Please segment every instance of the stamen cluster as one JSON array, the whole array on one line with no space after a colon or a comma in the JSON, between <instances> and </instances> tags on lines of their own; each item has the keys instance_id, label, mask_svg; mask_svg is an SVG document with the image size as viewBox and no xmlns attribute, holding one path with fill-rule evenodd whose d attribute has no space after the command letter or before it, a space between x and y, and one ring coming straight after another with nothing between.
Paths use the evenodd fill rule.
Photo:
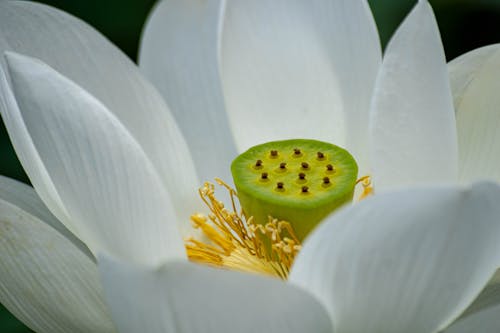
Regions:
<instances>
[{"instance_id":1,"label":"stamen cluster","mask_svg":"<svg viewBox=\"0 0 500 333\"><path fill-rule=\"evenodd\" d=\"M190 236L185 242L189 259L194 262L240 271L257 273L287 279L291 267L295 257L301 249L301 245L290 223L269 217L268 224L255 224L252 217L246 218L243 213L238 211L236 191L218 178L216 182L229 192L232 206L229 211L215 196L215 186L207 182L199 191L200 196L210 211L209 215L197 214L190 217L193 227L199 230L208 241L205 242Z\"/></svg>"}]
</instances>

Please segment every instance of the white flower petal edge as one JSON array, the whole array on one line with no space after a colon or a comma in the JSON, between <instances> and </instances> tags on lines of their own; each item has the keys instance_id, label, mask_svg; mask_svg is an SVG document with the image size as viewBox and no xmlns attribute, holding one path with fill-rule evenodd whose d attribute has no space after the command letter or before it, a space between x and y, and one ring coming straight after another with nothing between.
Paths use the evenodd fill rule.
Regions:
<instances>
[{"instance_id":1,"label":"white flower petal edge","mask_svg":"<svg viewBox=\"0 0 500 333\"><path fill-rule=\"evenodd\" d=\"M185 258L185 252L178 229L175 213L168 192L164 189L155 169L139 145L121 123L98 101L81 88L40 61L10 52L6 56L11 82L12 93L3 83L1 91L3 95L10 95L18 101L3 114L8 131L15 148L29 159L23 164L30 164L31 152L36 152L52 180L55 188L68 212L72 228L94 253L103 251L135 261L156 264L167 258ZM22 151L26 146L18 142L31 142L30 151Z\"/></svg>"},{"instance_id":2,"label":"white flower petal edge","mask_svg":"<svg viewBox=\"0 0 500 333\"><path fill-rule=\"evenodd\" d=\"M226 116L219 70L219 37L225 0L198 1L188 0L165 0L158 3L148 19L141 41L139 62L141 70L157 87L171 107L174 115L186 139L196 165L198 174L202 180L211 180L215 177L219 177L227 181L231 179L229 165L236 155L236 149Z\"/></svg>"},{"instance_id":3,"label":"white flower petal edge","mask_svg":"<svg viewBox=\"0 0 500 333\"><path fill-rule=\"evenodd\" d=\"M67 211L58 192L57 191L33 142L28 132L26 127L22 121L9 121L8 112L19 113L18 105L7 80L6 74L0 67L0 107L2 118L8 130L12 144L16 147L16 153L30 179L38 194L50 210L65 226L69 230L74 234L78 234L76 228Z\"/></svg>"},{"instance_id":4,"label":"white flower petal edge","mask_svg":"<svg viewBox=\"0 0 500 333\"><path fill-rule=\"evenodd\" d=\"M95 261L94 256L85 244L71 233L47 208L40 199L32 187L28 186L9 178L0 175L0 200L14 204L18 208L42 221L53 228L89 257L93 261Z\"/></svg>"},{"instance_id":5,"label":"white flower petal edge","mask_svg":"<svg viewBox=\"0 0 500 333\"><path fill-rule=\"evenodd\" d=\"M487 309L476 313L468 317L463 320L458 321L442 332L443 333L498 333L500 330L500 306L496 306Z\"/></svg>"},{"instance_id":6,"label":"white flower petal edge","mask_svg":"<svg viewBox=\"0 0 500 333\"><path fill-rule=\"evenodd\" d=\"M235 332L242 333L269 332L300 333L305 332L332 333L331 324L327 314L318 301L306 292L281 281L256 275L245 274L217 269L185 262L171 262L155 270L120 262L108 257L100 256L98 264L106 296L114 320L121 333L147 332L152 333L181 333L202 332L206 333Z\"/></svg>"},{"instance_id":7,"label":"white flower petal edge","mask_svg":"<svg viewBox=\"0 0 500 333\"><path fill-rule=\"evenodd\" d=\"M377 75L379 71L382 59L382 52L376 24L367 1L363 0L340 0L328 2L329 7L324 10L331 10L331 18L333 26L329 27L332 40L326 42L334 46L332 57L335 71L338 76L344 107L344 113L346 124L346 142L345 146L356 159L361 174L368 172L369 126L369 116L370 104Z\"/></svg>"},{"instance_id":8,"label":"white flower petal edge","mask_svg":"<svg viewBox=\"0 0 500 333\"><path fill-rule=\"evenodd\" d=\"M452 61L449 65L451 83L455 99L459 153L459 179L463 182L468 182L480 179L492 179L500 182L500 130L500 112L498 108L500 101L499 91L500 83L500 45L497 44L472 51Z\"/></svg>"},{"instance_id":9,"label":"white flower petal edge","mask_svg":"<svg viewBox=\"0 0 500 333\"><path fill-rule=\"evenodd\" d=\"M0 1L0 58L6 50L34 57L41 60L80 86L98 99L120 120L153 162L162 180L171 194L179 219L185 221L189 226L189 215L199 207L196 192L199 186L192 160L185 142L167 106L153 86L143 78L138 69L122 52L86 23L55 8L31 2L19 1ZM40 183L47 186L46 192L53 190L50 179L31 173L30 178L40 192ZM5 59L0 59L0 64L5 68ZM52 210L56 204L46 203ZM63 219L63 214L55 214L59 219ZM44 201L47 197L41 194Z\"/></svg>"},{"instance_id":10,"label":"white flower petal edge","mask_svg":"<svg viewBox=\"0 0 500 333\"><path fill-rule=\"evenodd\" d=\"M226 2L220 53L221 73L225 100L230 122L239 151L267 141L301 137L319 139L345 146L346 135L363 136L367 120L363 113L367 112L371 91L381 57L378 35L366 1L294 0L263 0L255 1L235 0Z\"/></svg>"},{"instance_id":11,"label":"white flower petal edge","mask_svg":"<svg viewBox=\"0 0 500 333\"><path fill-rule=\"evenodd\" d=\"M496 44L475 49L456 58L448 63L449 78L453 96L455 109L457 111L460 105L463 95L469 84L473 81L480 70L485 63L499 50L500 44Z\"/></svg>"},{"instance_id":12,"label":"white flower petal edge","mask_svg":"<svg viewBox=\"0 0 500 333\"><path fill-rule=\"evenodd\" d=\"M474 301L460 317L458 320L462 320L467 317L483 311L489 308L495 307L500 304L500 270L498 270L482 291ZM498 330L500 331L500 326L498 326Z\"/></svg>"},{"instance_id":13,"label":"white flower petal edge","mask_svg":"<svg viewBox=\"0 0 500 333\"><path fill-rule=\"evenodd\" d=\"M346 209L328 218L307 240L292 269L290 280L308 290L321 300L329 312L336 330L340 332L404 332L408 333L435 332L445 328L464 311L486 285L500 264L500 205L500 187L492 183L478 183L469 188L441 187L409 190L378 195Z\"/></svg>"},{"instance_id":14,"label":"white flower petal edge","mask_svg":"<svg viewBox=\"0 0 500 333\"><path fill-rule=\"evenodd\" d=\"M418 184L430 184L456 181L458 172L457 142L455 117L446 63L438 28L431 8L427 1L420 1L399 28L387 47L382 67L377 80L372 106L371 123L371 159L375 189L382 190Z\"/></svg>"},{"instance_id":15,"label":"white flower petal edge","mask_svg":"<svg viewBox=\"0 0 500 333\"><path fill-rule=\"evenodd\" d=\"M18 318L35 331L39 333L49 333L86 332L107 333L116 332L105 304L96 265L90 257L62 234L53 228L59 224L46 209L32 188L10 179L0 176L0 301Z\"/></svg>"}]
</instances>

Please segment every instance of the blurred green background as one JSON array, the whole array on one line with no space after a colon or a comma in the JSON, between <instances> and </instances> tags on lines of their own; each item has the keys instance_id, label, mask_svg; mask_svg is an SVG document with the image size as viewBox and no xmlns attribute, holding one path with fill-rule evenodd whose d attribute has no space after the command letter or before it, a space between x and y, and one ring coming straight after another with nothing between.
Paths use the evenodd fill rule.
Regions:
<instances>
[{"instance_id":1,"label":"blurred green background","mask_svg":"<svg viewBox=\"0 0 500 333\"><path fill-rule=\"evenodd\" d=\"M500 0L430 0L435 12L440 28L447 57L450 60L461 54L481 46L500 42ZM68 12L82 19L100 31L134 60L136 59L138 46L141 30L148 13L154 4L156 0L47 0L40 1ZM379 28L382 44L385 45L396 28L417 0L370 0L370 4ZM28 179L17 159L2 123L0 123L0 174L14 178L28 183ZM31 332L0 306L0 333L12 333Z\"/></svg>"}]
</instances>

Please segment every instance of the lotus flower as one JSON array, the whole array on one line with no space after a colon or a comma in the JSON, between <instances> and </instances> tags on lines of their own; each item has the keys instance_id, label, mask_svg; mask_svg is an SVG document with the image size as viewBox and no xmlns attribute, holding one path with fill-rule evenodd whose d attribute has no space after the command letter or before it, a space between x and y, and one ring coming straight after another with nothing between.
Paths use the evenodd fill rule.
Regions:
<instances>
[{"instance_id":1,"label":"lotus flower","mask_svg":"<svg viewBox=\"0 0 500 333\"><path fill-rule=\"evenodd\" d=\"M256 332L438 332L459 319L447 332L498 330L494 274L499 264L499 186L494 183L480 183L464 187L425 184L457 180L458 168L463 180L499 177L494 166L500 155L495 144L494 75L498 63L496 46L470 53L451 65L456 106L460 149L471 149L457 158L456 126L443 53L432 11L426 1L420 1L393 38L380 69L380 51L373 21L365 1L172 1L161 2L151 17L143 39L140 65L162 92L170 108L127 58L85 23L54 9L34 3L4 1L0 3L0 49L5 52L0 79L0 110L17 153L36 190L5 178L0 178L0 302L36 332ZM181 235L190 214L200 210L195 195L199 177L222 176L237 148L290 135L320 138L346 146L354 154L365 172L371 171L379 194L329 217L308 237L287 282L255 275L219 270L186 262ZM387 189L417 184L422 188L383 193ZM474 124L468 121L474 111Z\"/></svg>"}]
</instances>

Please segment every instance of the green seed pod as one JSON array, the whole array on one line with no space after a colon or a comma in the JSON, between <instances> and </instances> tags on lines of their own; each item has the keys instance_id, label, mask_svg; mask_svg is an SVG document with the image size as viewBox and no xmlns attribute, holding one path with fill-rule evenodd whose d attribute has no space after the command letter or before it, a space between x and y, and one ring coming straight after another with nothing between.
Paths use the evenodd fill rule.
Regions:
<instances>
[{"instance_id":1,"label":"green seed pod","mask_svg":"<svg viewBox=\"0 0 500 333\"><path fill-rule=\"evenodd\" d=\"M315 140L295 139L294 140L276 141L254 146L236 158L231 165L231 169L234 181L243 210L247 217L253 216L255 223L267 224L269 216L290 222L300 240L304 239L307 235L321 220L338 207L352 200L358 172L357 164L349 152L335 145Z\"/></svg>"}]
</instances>

